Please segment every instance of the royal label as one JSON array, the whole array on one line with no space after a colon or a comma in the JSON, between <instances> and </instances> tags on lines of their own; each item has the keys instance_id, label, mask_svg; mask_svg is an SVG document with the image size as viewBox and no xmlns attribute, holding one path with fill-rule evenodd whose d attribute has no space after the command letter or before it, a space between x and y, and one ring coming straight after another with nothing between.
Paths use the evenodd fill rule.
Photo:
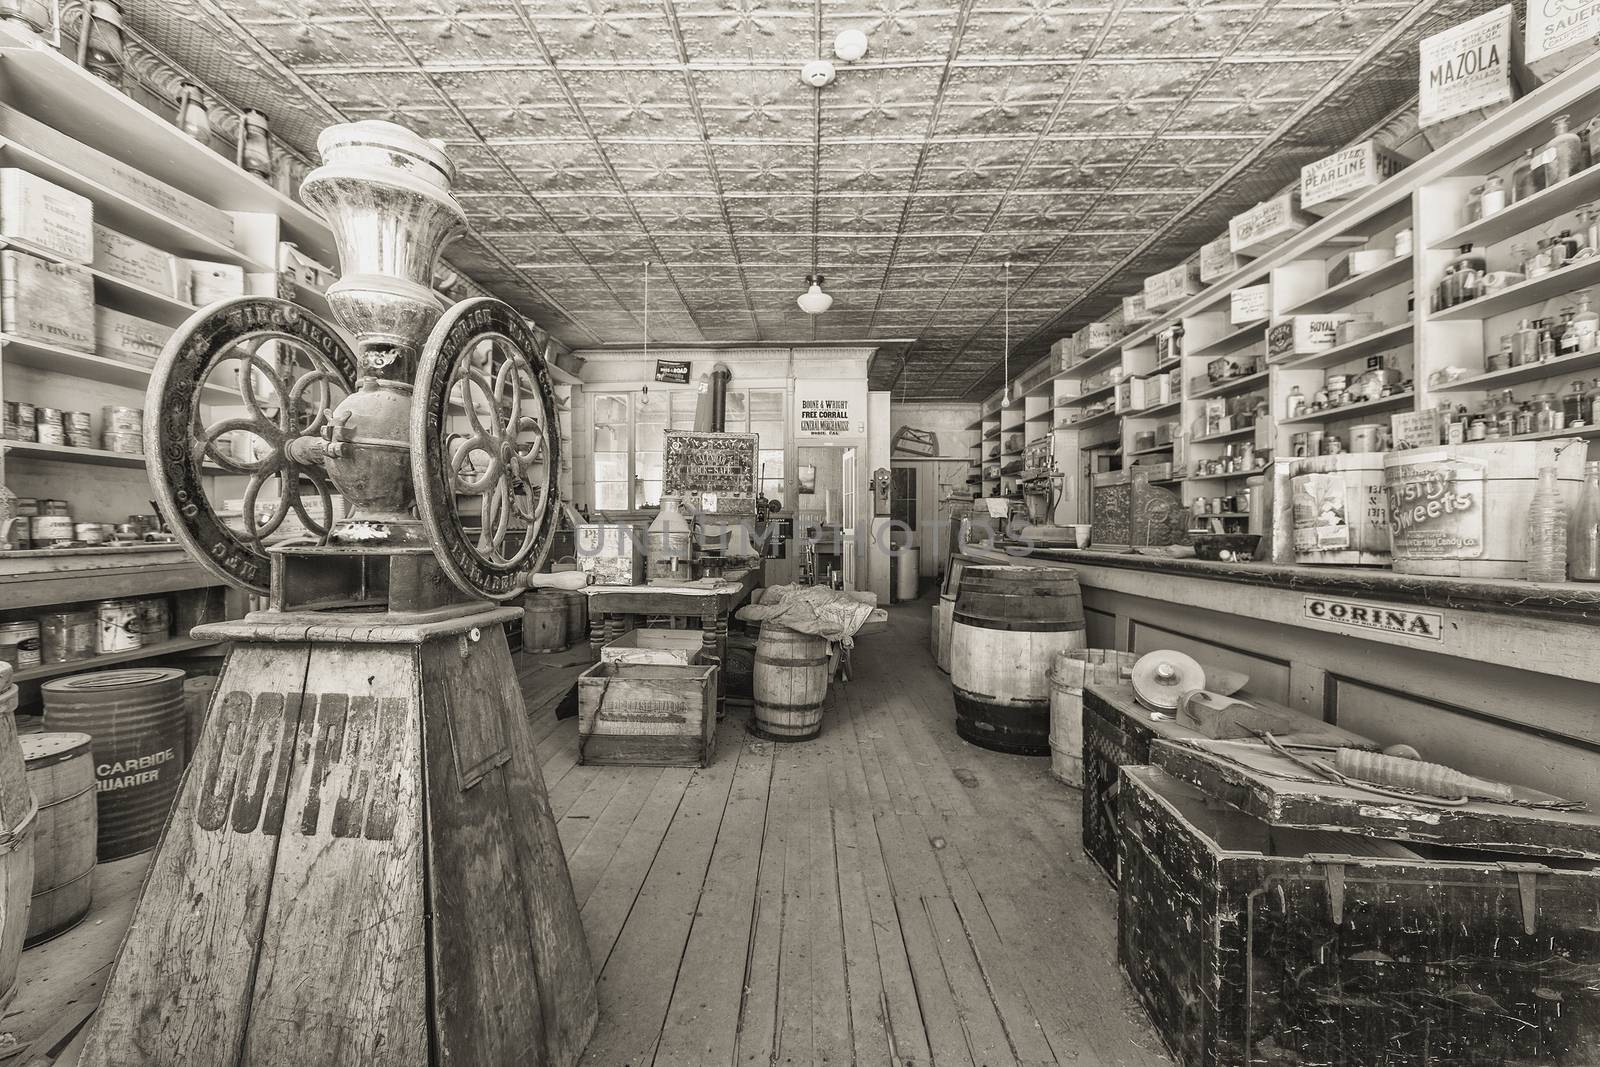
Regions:
<instances>
[{"instance_id":1,"label":"royal label","mask_svg":"<svg viewBox=\"0 0 1600 1067\"><path fill-rule=\"evenodd\" d=\"M404 746L401 739L412 721L408 700L336 693L245 692L237 690L224 693L216 704L195 772L201 784L194 817L201 830L277 836L282 833L384 841L392 839L400 807L395 789Z\"/></svg>"},{"instance_id":2,"label":"royal label","mask_svg":"<svg viewBox=\"0 0 1600 1067\"><path fill-rule=\"evenodd\" d=\"M1435 641L1443 641L1443 616L1439 613L1416 611L1378 603L1306 595L1303 599L1303 617L1313 622L1340 625Z\"/></svg>"},{"instance_id":3,"label":"royal label","mask_svg":"<svg viewBox=\"0 0 1600 1067\"><path fill-rule=\"evenodd\" d=\"M1510 102L1515 97L1508 63L1514 19L1514 6L1507 5L1423 40L1420 45L1418 123L1425 127L1478 110Z\"/></svg>"},{"instance_id":4,"label":"royal label","mask_svg":"<svg viewBox=\"0 0 1600 1067\"><path fill-rule=\"evenodd\" d=\"M1386 482L1393 550L1396 559L1475 559L1485 554L1483 496L1486 466L1483 462L1449 457L1446 453L1418 454L1415 462L1390 468Z\"/></svg>"}]
</instances>

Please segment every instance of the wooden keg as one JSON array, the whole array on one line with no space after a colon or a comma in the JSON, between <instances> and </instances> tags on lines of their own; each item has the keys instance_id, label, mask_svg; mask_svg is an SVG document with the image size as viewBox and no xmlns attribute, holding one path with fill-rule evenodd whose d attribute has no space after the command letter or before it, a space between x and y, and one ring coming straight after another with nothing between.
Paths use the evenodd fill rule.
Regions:
<instances>
[{"instance_id":1,"label":"wooden keg","mask_svg":"<svg viewBox=\"0 0 1600 1067\"><path fill-rule=\"evenodd\" d=\"M569 645L588 643L589 638L588 599L586 594L576 591L564 591L566 603L566 638Z\"/></svg>"},{"instance_id":2,"label":"wooden keg","mask_svg":"<svg viewBox=\"0 0 1600 1067\"><path fill-rule=\"evenodd\" d=\"M1064 568L1013 566L966 566L952 614L951 669L958 734L972 743L1000 752L1049 756L1049 699L1048 668L1056 652L1085 647L1086 635L1081 593L1075 572Z\"/></svg>"},{"instance_id":3,"label":"wooden keg","mask_svg":"<svg viewBox=\"0 0 1600 1067\"><path fill-rule=\"evenodd\" d=\"M941 595L937 603L936 662L938 668L946 674L950 673L950 649L955 601L955 596L951 595Z\"/></svg>"},{"instance_id":4,"label":"wooden keg","mask_svg":"<svg viewBox=\"0 0 1600 1067\"><path fill-rule=\"evenodd\" d=\"M776 741L799 741L813 739L820 734L822 710L827 688L828 641L823 637L801 633L769 621L762 624L754 656L752 733Z\"/></svg>"},{"instance_id":5,"label":"wooden keg","mask_svg":"<svg viewBox=\"0 0 1600 1067\"><path fill-rule=\"evenodd\" d=\"M556 652L568 648L568 614L567 593L561 590L541 589L528 592L524 600L523 647L525 652Z\"/></svg>"},{"instance_id":6,"label":"wooden keg","mask_svg":"<svg viewBox=\"0 0 1600 1067\"><path fill-rule=\"evenodd\" d=\"M97 828L94 768L89 734L72 732L44 732L20 738L28 784L38 809L34 839L35 860L26 941L30 945L72 928L87 914L91 904Z\"/></svg>"},{"instance_id":7,"label":"wooden keg","mask_svg":"<svg viewBox=\"0 0 1600 1067\"><path fill-rule=\"evenodd\" d=\"M1137 654L1106 649L1083 648L1058 652L1054 657L1048 678L1051 688L1049 741L1052 760L1051 775L1071 787L1082 789L1084 784L1083 719L1083 689L1090 685L1117 685L1138 659Z\"/></svg>"},{"instance_id":8,"label":"wooden keg","mask_svg":"<svg viewBox=\"0 0 1600 1067\"><path fill-rule=\"evenodd\" d=\"M29 788L14 715L18 702L18 690L11 682L13 667L0 662L0 1011L9 1004L15 992L17 972L28 925L28 902L33 884L36 807Z\"/></svg>"},{"instance_id":9,"label":"wooden keg","mask_svg":"<svg viewBox=\"0 0 1600 1067\"><path fill-rule=\"evenodd\" d=\"M183 692L184 671L172 668L136 668L80 674L47 682L41 686L46 730L89 733L97 787L97 859L104 862L152 849L159 839L186 765L185 737L187 725Z\"/></svg>"}]
</instances>

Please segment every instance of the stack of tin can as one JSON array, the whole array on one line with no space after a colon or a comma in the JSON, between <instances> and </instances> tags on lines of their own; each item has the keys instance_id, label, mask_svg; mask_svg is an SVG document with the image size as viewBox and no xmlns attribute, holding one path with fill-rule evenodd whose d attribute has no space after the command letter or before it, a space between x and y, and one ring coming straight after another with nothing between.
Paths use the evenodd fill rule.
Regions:
<instances>
[{"instance_id":1,"label":"stack of tin can","mask_svg":"<svg viewBox=\"0 0 1600 1067\"><path fill-rule=\"evenodd\" d=\"M142 437L143 411L137 408L108 405L103 408L103 421L102 432L104 448L110 451L131 454L142 454L144 450Z\"/></svg>"},{"instance_id":2,"label":"stack of tin can","mask_svg":"<svg viewBox=\"0 0 1600 1067\"><path fill-rule=\"evenodd\" d=\"M91 417L88 412L68 411L20 401L7 401L4 405L4 438L11 440L86 448L94 447Z\"/></svg>"}]
</instances>

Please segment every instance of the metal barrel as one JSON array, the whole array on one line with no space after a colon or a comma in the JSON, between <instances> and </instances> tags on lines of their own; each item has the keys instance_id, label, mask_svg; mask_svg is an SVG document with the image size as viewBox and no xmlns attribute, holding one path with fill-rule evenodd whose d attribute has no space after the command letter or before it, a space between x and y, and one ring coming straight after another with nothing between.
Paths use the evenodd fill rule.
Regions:
<instances>
[{"instance_id":1,"label":"metal barrel","mask_svg":"<svg viewBox=\"0 0 1600 1067\"><path fill-rule=\"evenodd\" d=\"M41 685L46 730L83 732L90 735L97 789L97 855L101 863L154 848L177 792L187 760L183 670L171 668L134 668L73 675Z\"/></svg>"}]
</instances>

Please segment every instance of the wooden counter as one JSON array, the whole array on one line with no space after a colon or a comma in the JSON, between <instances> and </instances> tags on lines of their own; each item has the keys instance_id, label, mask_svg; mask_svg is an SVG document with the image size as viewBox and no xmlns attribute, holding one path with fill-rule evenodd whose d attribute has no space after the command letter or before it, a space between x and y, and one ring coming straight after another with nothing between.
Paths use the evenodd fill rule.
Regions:
<instances>
[{"instance_id":1,"label":"wooden counter","mask_svg":"<svg viewBox=\"0 0 1600 1067\"><path fill-rule=\"evenodd\" d=\"M1386 744L1410 742L1430 758L1588 802L1600 811L1600 735L1600 585L1542 585L1513 581L1436 578L1376 570L1219 563L1089 550L1036 550L1026 555L968 545L961 554L973 562L1072 567L1083 586L1089 645L1139 652L1172 647L1251 675L1250 692L1302 709Z\"/></svg>"}]
</instances>

